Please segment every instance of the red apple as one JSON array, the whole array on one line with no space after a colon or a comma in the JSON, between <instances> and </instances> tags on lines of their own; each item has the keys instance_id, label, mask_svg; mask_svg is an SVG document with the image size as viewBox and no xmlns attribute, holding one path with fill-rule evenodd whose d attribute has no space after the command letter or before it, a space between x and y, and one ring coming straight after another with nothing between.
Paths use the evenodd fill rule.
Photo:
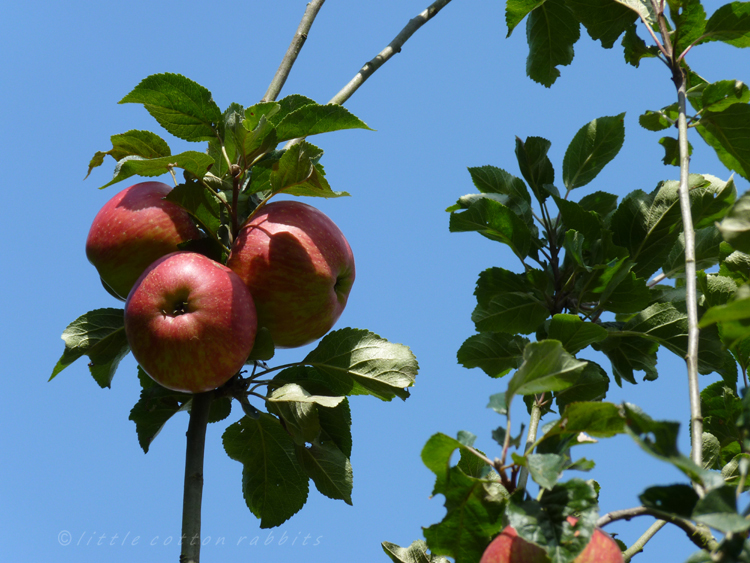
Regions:
<instances>
[{"instance_id":1,"label":"red apple","mask_svg":"<svg viewBox=\"0 0 750 563\"><path fill-rule=\"evenodd\" d=\"M125 331L132 352L139 365L159 384L172 390L193 393L208 391L224 384L242 368L252 349L257 329L255 308L249 291L240 278L228 268L202 255L189 252L176 252L160 258L146 269L129 294L125 306Z\"/></svg>"},{"instance_id":2,"label":"red apple","mask_svg":"<svg viewBox=\"0 0 750 563\"><path fill-rule=\"evenodd\" d=\"M233 245L227 264L246 283L254 299L258 316L258 325L268 328L276 346L290 348L301 346L321 337L330 330L344 310L355 276L355 266L352 251L343 234L331 219L312 206L296 201L278 201L266 205L242 228Z\"/></svg>"},{"instance_id":3,"label":"red apple","mask_svg":"<svg viewBox=\"0 0 750 563\"><path fill-rule=\"evenodd\" d=\"M165 255L178 250L178 244L193 239L200 238L201 234L186 211L177 205L163 199L171 190L169 185L158 182L143 182L122 190L106 203L95 217L86 241L86 254L89 260L96 268L105 287L116 296L124 300L137 279L152 262Z\"/></svg>"},{"instance_id":4,"label":"red apple","mask_svg":"<svg viewBox=\"0 0 750 563\"><path fill-rule=\"evenodd\" d=\"M544 549L519 537L512 527L508 526L489 544L479 563L551 563ZM583 551L574 559L573 563L623 563L622 553L617 544L611 537L600 529L596 528L589 543ZM568 521L571 525L575 525L576 519L568 516Z\"/></svg>"}]
</instances>

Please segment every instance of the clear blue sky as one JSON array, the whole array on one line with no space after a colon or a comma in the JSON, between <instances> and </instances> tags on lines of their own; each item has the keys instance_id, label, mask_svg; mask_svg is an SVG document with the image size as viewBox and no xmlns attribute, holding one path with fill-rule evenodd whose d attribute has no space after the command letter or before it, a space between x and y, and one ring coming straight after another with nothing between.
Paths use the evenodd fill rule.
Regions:
<instances>
[{"instance_id":1,"label":"clear blue sky","mask_svg":"<svg viewBox=\"0 0 750 563\"><path fill-rule=\"evenodd\" d=\"M313 203L330 215L346 234L357 259L357 280L339 325L366 328L413 349L422 367L409 401L384 403L370 397L353 397L353 507L324 497L313 489L303 510L277 529L262 531L241 497L241 465L226 456L219 441L227 422L208 428L202 532L213 539L203 550L203 562L387 562L379 543L386 540L405 546L422 537L421 529L443 518L442 497L428 498L434 482L419 453L430 435L468 430L478 435L477 446L494 458L499 452L489 433L505 421L485 407L489 395L504 390L507 383L457 366L456 350L473 332L474 285L480 271L491 266L517 267L510 253L476 234L449 234L445 208L473 189L466 167L493 164L516 174L514 136L542 135L552 141L551 158L559 173L565 148L579 127L597 117L626 112L626 144L617 159L579 195L605 189L621 196L635 189L652 190L660 180L676 179L677 169L662 166L658 134L643 131L636 122L640 112L673 103L674 92L665 66L648 60L637 70L625 64L619 46L606 52L583 33L573 63L550 90L525 77L526 46L523 25L508 40L500 0L454 0L345 104L376 131L345 131L316 138L331 186L354 197ZM123 362L110 390L100 390L88 373L84 358L48 384L47 379L64 346L59 336L68 323L87 310L119 305L103 291L84 253L84 241L95 212L123 185L97 191L111 177L112 159L83 182L89 160L97 150L108 150L110 135L144 128L167 136L140 105L116 105L144 76L162 72L182 73L209 88L222 109L234 101L248 106L262 98L305 8L304 0L256 1L44 2L29 0L5 5L0 26L1 157L4 167L1 303L0 353L5 391L0 412L0 546L3 562L177 562L180 549L165 538L179 536L186 415L175 416L144 456L127 415L140 394L132 357ZM325 103L425 5L428 0L330 1L324 6L282 94L299 93ZM633 506L645 486L684 481L677 472L648 458L628 438L622 437L577 452L598 462L589 476L602 483L601 512ZM682 449L688 451L686 379L682 362L665 351L659 358L659 381L611 389L609 400L634 402L656 418L683 421ZM709 80L749 78L746 52L713 44L699 49L691 59L694 68ZM666 528L636 560L642 563L685 560L694 549L681 532ZM693 170L727 178L729 173L695 135ZM643 519L608 527L630 543L651 523ZM277 354L279 363L304 357L305 349ZM184 142L172 142L173 151L185 150ZM713 374L702 378L704 386L719 378ZM704 2L710 14L721 3ZM747 181L737 180L739 192L747 191Z\"/></svg>"}]
</instances>

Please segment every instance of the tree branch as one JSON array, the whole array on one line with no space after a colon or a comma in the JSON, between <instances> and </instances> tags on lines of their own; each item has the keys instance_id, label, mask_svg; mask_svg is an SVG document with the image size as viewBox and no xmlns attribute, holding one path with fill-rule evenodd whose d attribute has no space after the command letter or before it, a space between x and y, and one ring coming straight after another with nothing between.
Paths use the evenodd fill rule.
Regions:
<instances>
[{"instance_id":1,"label":"tree branch","mask_svg":"<svg viewBox=\"0 0 750 563\"><path fill-rule=\"evenodd\" d=\"M623 553L623 558L625 563L629 563L633 556L643 551L643 549L647 542L663 527L667 524L667 521L658 519L654 523Z\"/></svg>"},{"instance_id":2,"label":"tree branch","mask_svg":"<svg viewBox=\"0 0 750 563\"><path fill-rule=\"evenodd\" d=\"M399 52L406 41L423 25L432 18L452 0L437 0L417 16L411 19L399 34L392 40L390 44L371 60L363 66L354 78L329 101L330 104L342 104L351 97L354 93L371 75L394 55Z\"/></svg>"},{"instance_id":3,"label":"tree branch","mask_svg":"<svg viewBox=\"0 0 750 563\"><path fill-rule=\"evenodd\" d=\"M524 455L532 453L537 437L538 428L542 413L541 407L538 404L538 399L535 399L531 410L529 427L524 451ZM525 488L529 472L527 467L522 467L519 477L518 484L518 488L521 489Z\"/></svg>"},{"instance_id":4,"label":"tree branch","mask_svg":"<svg viewBox=\"0 0 750 563\"><path fill-rule=\"evenodd\" d=\"M182 524L182 541L180 563L198 563L200 559L201 535L201 513L203 482L203 468L206 431L210 407L213 397L213 391L205 393L195 394L192 399L187 437Z\"/></svg>"},{"instance_id":5,"label":"tree branch","mask_svg":"<svg viewBox=\"0 0 750 563\"><path fill-rule=\"evenodd\" d=\"M275 101L283 87L289 75L293 65L306 40L310 29L317 15L325 0L312 0L307 6L305 12L291 43L277 71L272 80L266 93L261 101L264 102Z\"/></svg>"},{"instance_id":6,"label":"tree branch","mask_svg":"<svg viewBox=\"0 0 750 563\"><path fill-rule=\"evenodd\" d=\"M719 544L707 529L699 526L690 521L643 506L633 508L615 511L606 514L597 521L596 526L601 528L612 522L620 520L630 520L635 517L642 516L651 516L675 525L684 531L692 542L700 548L709 551L715 550Z\"/></svg>"}]
</instances>

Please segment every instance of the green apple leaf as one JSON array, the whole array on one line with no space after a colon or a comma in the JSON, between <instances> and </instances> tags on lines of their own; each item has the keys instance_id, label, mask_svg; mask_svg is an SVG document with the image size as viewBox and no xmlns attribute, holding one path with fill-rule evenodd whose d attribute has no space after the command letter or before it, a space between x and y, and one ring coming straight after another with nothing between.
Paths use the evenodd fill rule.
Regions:
<instances>
[{"instance_id":1,"label":"green apple leaf","mask_svg":"<svg viewBox=\"0 0 750 563\"><path fill-rule=\"evenodd\" d=\"M624 57L627 63L637 68L640 64L641 59L646 58L653 58L658 56L659 52L658 47L654 46L648 46L643 39L638 36L636 24L632 23L626 30L625 34L621 43L624 50Z\"/></svg>"},{"instance_id":2,"label":"green apple leaf","mask_svg":"<svg viewBox=\"0 0 750 563\"><path fill-rule=\"evenodd\" d=\"M568 404L563 413L563 417L551 426L542 437L543 441L554 437L568 434L576 436L584 433L594 438L606 438L625 433L624 418L620 407L612 403L598 402L577 402Z\"/></svg>"},{"instance_id":3,"label":"green apple leaf","mask_svg":"<svg viewBox=\"0 0 750 563\"><path fill-rule=\"evenodd\" d=\"M648 487L638 498L644 506L658 510L663 513L669 514L679 518L690 519L696 504L699 499L698 495L690 485L682 484L677 484L673 485Z\"/></svg>"},{"instance_id":4,"label":"green apple leaf","mask_svg":"<svg viewBox=\"0 0 750 563\"><path fill-rule=\"evenodd\" d=\"M491 377L496 378L505 375L512 369L518 368L522 360L523 350L529 340L521 336L495 332L483 332L470 337L462 344L457 354L458 363L469 369L479 367Z\"/></svg>"},{"instance_id":5,"label":"green apple leaf","mask_svg":"<svg viewBox=\"0 0 750 563\"><path fill-rule=\"evenodd\" d=\"M331 332L323 338L315 349L311 351L301 363L315 369L308 371L308 378L324 385L335 395L357 395L368 394L387 401L397 396L405 400L410 395L406 388L413 385L418 369L418 365L415 357L407 346L390 342L367 330L345 328Z\"/></svg>"},{"instance_id":6,"label":"green apple leaf","mask_svg":"<svg viewBox=\"0 0 750 563\"><path fill-rule=\"evenodd\" d=\"M165 199L178 205L193 215L207 232L216 233L221 225L221 203L216 197L203 186L197 182L191 181L178 185L168 193Z\"/></svg>"},{"instance_id":7,"label":"green apple leaf","mask_svg":"<svg viewBox=\"0 0 750 563\"><path fill-rule=\"evenodd\" d=\"M86 177L88 177L93 169L103 163L105 156L112 156L116 162L128 156L137 156L147 159L162 157L171 155L171 150L167 143L159 136L149 131L132 130L122 134L111 136L112 148L108 151L98 151L91 160Z\"/></svg>"},{"instance_id":8,"label":"green apple leaf","mask_svg":"<svg viewBox=\"0 0 750 563\"><path fill-rule=\"evenodd\" d=\"M652 131L661 131L675 126L678 118L678 104L674 103L657 111L648 110L639 117L639 124L645 129Z\"/></svg>"},{"instance_id":9,"label":"green apple leaf","mask_svg":"<svg viewBox=\"0 0 750 563\"><path fill-rule=\"evenodd\" d=\"M608 49L612 47L617 39L637 20L637 16L633 11L622 5L608 0L567 0L566 4L574 13L579 20L586 28L591 38L595 40L601 40L602 46Z\"/></svg>"},{"instance_id":10,"label":"green apple leaf","mask_svg":"<svg viewBox=\"0 0 750 563\"><path fill-rule=\"evenodd\" d=\"M555 202L562 218L564 226L568 230L574 230L580 232L584 236L587 241L595 241L601 239L602 226L600 218L596 212L586 210L581 204L558 197L554 197Z\"/></svg>"},{"instance_id":11,"label":"green apple leaf","mask_svg":"<svg viewBox=\"0 0 750 563\"><path fill-rule=\"evenodd\" d=\"M306 502L309 489L308 478L297 460L294 442L275 417L261 412L259 419L254 420L246 416L226 429L222 438L225 449L229 457L243 464L242 485L243 495L250 511L261 520L260 524L261 528L268 528L280 525L299 511Z\"/></svg>"},{"instance_id":12,"label":"green apple leaf","mask_svg":"<svg viewBox=\"0 0 750 563\"><path fill-rule=\"evenodd\" d=\"M146 177L154 177L163 175L175 168L182 168L199 178L203 176L214 163L213 158L207 154L194 151L187 151L176 155L150 159L145 159L135 156L126 157L117 162L112 180L99 189L103 189L128 178L134 175L138 175Z\"/></svg>"},{"instance_id":13,"label":"green apple leaf","mask_svg":"<svg viewBox=\"0 0 750 563\"><path fill-rule=\"evenodd\" d=\"M281 142L297 138L302 138L313 135L340 130L357 128L373 130L342 106L337 104L320 105L316 104L306 104L285 115L280 121L275 124L277 141Z\"/></svg>"},{"instance_id":14,"label":"green apple leaf","mask_svg":"<svg viewBox=\"0 0 750 563\"><path fill-rule=\"evenodd\" d=\"M211 94L206 88L179 74L165 73L148 76L141 83L118 103L142 103L147 110L168 132L181 139L195 142L212 140L216 135L216 126L221 118L221 111L214 101Z\"/></svg>"},{"instance_id":15,"label":"green apple leaf","mask_svg":"<svg viewBox=\"0 0 750 563\"><path fill-rule=\"evenodd\" d=\"M576 478L563 483L558 483L551 490L544 489L539 500L524 500L520 492L511 496L506 513L509 523L524 540L545 546L551 563L567 563L576 557L588 544L593 533L598 514L597 493L593 483ZM575 527L565 520L569 515L578 518Z\"/></svg>"},{"instance_id":16,"label":"green apple leaf","mask_svg":"<svg viewBox=\"0 0 750 563\"><path fill-rule=\"evenodd\" d=\"M245 363L250 363L258 360L263 361L267 361L274 357L275 353L275 347L269 330L265 327L258 327L254 344L247 362Z\"/></svg>"},{"instance_id":17,"label":"green apple leaf","mask_svg":"<svg viewBox=\"0 0 750 563\"><path fill-rule=\"evenodd\" d=\"M747 136L747 132L750 127L750 104L736 103L720 111L704 111L696 128L704 141L714 149L722 163L728 168L736 172L746 179L750 179L750 137Z\"/></svg>"},{"instance_id":18,"label":"green apple leaf","mask_svg":"<svg viewBox=\"0 0 750 563\"><path fill-rule=\"evenodd\" d=\"M694 520L717 530L725 534L739 534L750 529L750 520L738 513L737 506L737 488L729 485L724 485L706 492L705 496L697 500L692 516Z\"/></svg>"},{"instance_id":19,"label":"green apple leaf","mask_svg":"<svg viewBox=\"0 0 750 563\"><path fill-rule=\"evenodd\" d=\"M653 6L649 0L616 0L616 2L632 10L646 22L650 25L654 25L656 20L656 15Z\"/></svg>"},{"instance_id":20,"label":"green apple leaf","mask_svg":"<svg viewBox=\"0 0 750 563\"><path fill-rule=\"evenodd\" d=\"M568 191L585 185L592 181L601 171L618 153L622 147L625 135L624 122L624 112L616 116L598 118L588 123L577 132L566 151L563 163L563 183Z\"/></svg>"},{"instance_id":21,"label":"green apple leaf","mask_svg":"<svg viewBox=\"0 0 750 563\"><path fill-rule=\"evenodd\" d=\"M750 47L750 5L746 2L735 1L722 6L713 13L706 24L704 34L701 42L722 41L739 48Z\"/></svg>"},{"instance_id":22,"label":"green apple leaf","mask_svg":"<svg viewBox=\"0 0 750 563\"><path fill-rule=\"evenodd\" d=\"M177 412L184 411L189 408L192 395L167 389L157 384L138 365L138 377L142 387L139 401L134 406L131 410L129 419L136 424L136 431L139 444L145 453L148 453L151 444L168 420Z\"/></svg>"},{"instance_id":23,"label":"green apple leaf","mask_svg":"<svg viewBox=\"0 0 750 563\"><path fill-rule=\"evenodd\" d=\"M448 559L429 554L427 544L422 540L416 540L407 548L403 548L390 542L382 542L381 545L384 551L394 563L450 563Z\"/></svg>"},{"instance_id":24,"label":"green apple leaf","mask_svg":"<svg viewBox=\"0 0 750 563\"><path fill-rule=\"evenodd\" d=\"M705 270L715 265L719 262L720 254L720 246L723 239L721 233L714 225L695 231L695 251L696 268L699 270ZM685 270L685 251L684 236L681 232L678 240L662 266L662 270L667 277L672 278L683 278Z\"/></svg>"},{"instance_id":25,"label":"green apple leaf","mask_svg":"<svg viewBox=\"0 0 750 563\"><path fill-rule=\"evenodd\" d=\"M591 344L604 340L607 336L607 332L605 328L595 323L583 320L576 315L564 314L558 314L553 316L550 321L547 334L548 338L560 341L567 352L574 355Z\"/></svg>"},{"instance_id":26,"label":"green apple leaf","mask_svg":"<svg viewBox=\"0 0 750 563\"><path fill-rule=\"evenodd\" d=\"M449 232L478 232L491 240L497 241L508 245L521 260L528 255L534 237L526 222L521 218L510 208L495 199L484 197L472 202L466 210L450 213Z\"/></svg>"},{"instance_id":27,"label":"green apple leaf","mask_svg":"<svg viewBox=\"0 0 750 563\"><path fill-rule=\"evenodd\" d=\"M296 445L297 458L303 470L312 479L320 493L330 498L344 500L347 504L352 505L351 496L353 481L352 469L349 459L331 440L325 441L314 440L310 444Z\"/></svg>"},{"instance_id":28,"label":"green apple leaf","mask_svg":"<svg viewBox=\"0 0 750 563\"><path fill-rule=\"evenodd\" d=\"M574 54L573 46L580 37L579 21L564 0L547 0L531 12L527 20L527 38L529 46L529 53L526 66L527 74L531 79L549 88L561 74L557 67L561 65L568 65L572 62Z\"/></svg>"},{"instance_id":29,"label":"green apple leaf","mask_svg":"<svg viewBox=\"0 0 750 563\"><path fill-rule=\"evenodd\" d=\"M750 192L745 192L734 204L726 215L718 225L718 227L724 239L735 249L745 253L750 253Z\"/></svg>"},{"instance_id":30,"label":"green apple leaf","mask_svg":"<svg viewBox=\"0 0 750 563\"><path fill-rule=\"evenodd\" d=\"M244 118L242 122L244 127L248 131L254 131L260 124L264 117L268 120L281 111L282 105L278 102L260 102L248 108L243 111Z\"/></svg>"},{"instance_id":31,"label":"green apple leaf","mask_svg":"<svg viewBox=\"0 0 750 563\"><path fill-rule=\"evenodd\" d=\"M310 401L306 402L302 401L271 401L269 397L266 404L269 412L278 416L282 422L283 426L293 439L296 445L307 445L318 439L321 433L321 428L318 413L318 409L315 403ZM286 384L290 386L300 387L296 384Z\"/></svg>"},{"instance_id":32,"label":"green apple leaf","mask_svg":"<svg viewBox=\"0 0 750 563\"><path fill-rule=\"evenodd\" d=\"M578 205L586 211L593 212L597 214L600 218L605 218L615 211L617 204L617 196L606 192L598 191L587 195L579 200Z\"/></svg>"},{"instance_id":33,"label":"green apple leaf","mask_svg":"<svg viewBox=\"0 0 750 563\"><path fill-rule=\"evenodd\" d=\"M546 200L549 194L544 185L554 185L554 169L547 155L552 142L540 137L529 137L524 141L517 137L515 145L515 152L521 173L537 199L540 203Z\"/></svg>"},{"instance_id":34,"label":"green apple leaf","mask_svg":"<svg viewBox=\"0 0 750 563\"><path fill-rule=\"evenodd\" d=\"M501 268L490 268L480 274L475 292L478 304L472 315L478 331L502 332L512 334L527 334L533 332L549 315L549 310L541 300L542 296L531 292L529 278L521 274L517 274Z\"/></svg>"},{"instance_id":35,"label":"green apple leaf","mask_svg":"<svg viewBox=\"0 0 750 563\"><path fill-rule=\"evenodd\" d=\"M525 456L520 456L516 454L511 454L515 463L527 468L533 480L544 489L550 490L554 488L567 464L567 458L561 455L544 453L546 454L529 454Z\"/></svg>"},{"instance_id":36,"label":"green apple leaf","mask_svg":"<svg viewBox=\"0 0 750 563\"><path fill-rule=\"evenodd\" d=\"M680 166L680 155L679 142L675 137L661 137L658 142L664 149L665 153L662 161L665 166ZM688 155L692 155L693 151L692 143L688 143Z\"/></svg>"},{"instance_id":37,"label":"green apple leaf","mask_svg":"<svg viewBox=\"0 0 750 563\"><path fill-rule=\"evenodd\" d=\"M50 377L50 381L54 378L64 369L83 355L87 355L90 359L89 368L91 373L95 380L102 388L111 386L112 379L120 362L130 350L124 330L124 309L106 308L93 310L80 316L65 329L61 337L65 343L64 351L54 368Z\"/></svg>"},{"instance_id":38,"label":"green apple leaf","mask_svg":"<svg viewBox=\"0 0 750 563\"><path fill-rule=\"evenodd\" d=\"M524 349L524 362L515 373L509 383L506 393L506 400L509 405L512 398L515 394L526 395L562 390L572 385L577 379L586 365L586 362L579 361L564 350L562 344L556 340L544 340L530 343Z\"/></svg>"},{"instance_id":39,"label":"green apple leaf","mask_svg":"<svg viewBox=\"0 0 750 563\"><path fill-rule=\"evenodd\" d=\"M706 24L706 14L700 0L681 0L679 5L670 5L670 16L674 25L675 29L672 35L672 42L673 48L676 54L681 56L685 53L687 49L703 36Z\"/></svg>"},{"instance_id":40,"label":"green apple leaf","mask_svg":"<svg viewBox=\"0 0 750 563\"><path fill-rule=\"evenodd\" d=\"M507 37L511 36L513 30L530 12L543 4L545 0L508 0L506 3L506 10L505 17L508 30Z\"/></svg>"},{"instance_id":41,"label":"green apple leaf","mask_svg":"<svg viewBox=\"0 0 750 563\"><path fill-rule=\"evenodd\" d=\"M701 100L703 108L714 112L720 112L734 104L740 103L747 104L750 100L750 88L745 84L738 80L724 80L706 85L703 91Z\"/></svg>"},{"instance_id":42,"label":"green apple leaf","mask_svg":"<svg viewBox=\"0 0 750 563\"><path fill-rule=\"evenodd\" d=\"M611 362L613 374L618 385L624 380L636 385L634 371L643 371L645 375L644 380L654 380L659 377L656 369L658 342L646 338L637 334L626 333L611 325L606 324L608 331L607 339L592 345L594 349L605 354Z\"/></svg>"},{"instance_id":43,"label":"green apple leaf","mask_svg":"<svg viewBox=\"0 0 750 563\"><path fill-rule=\"evenodd\" d=\"M280 107L280 109L272 115L268 115L268 119L275 127L289 114L307 105L318 105L315 101L299 94L292 94L277 101Z\"/></svg>"},{"instance_id":44,"label":"green apple leaf","mask_svg":"<svg viewBox=\"0 0 750 563\"><path fill-rule=\"evenodd\" d=\"M555 399L559 412L563 413L568 405L579 402L600 401L605 398L609 388L609 376L603 368L594 362L588 360L586 366L581 374L574 384L565 389L555 393Z\"/></svg>"},{"instance_id":45,"label":"green apple leaf","mask_svg":"<svg viewBox=\"0 0 750 563\"><path fill-rule=\"evenodd\" d=\"M332 408L340 404L346 398L342 396L337 397L313 395L306 390L301 385L294 383L289 383L272 391L266 400L270 402L288 402L313 403L328 408Z\"/></svg>"}]
</instances>

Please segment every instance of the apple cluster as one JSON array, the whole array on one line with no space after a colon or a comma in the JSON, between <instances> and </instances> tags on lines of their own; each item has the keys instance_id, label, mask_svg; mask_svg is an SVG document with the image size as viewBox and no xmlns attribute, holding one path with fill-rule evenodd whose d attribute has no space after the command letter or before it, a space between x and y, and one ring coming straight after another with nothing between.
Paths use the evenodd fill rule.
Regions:
<instances>
[{"instance_id":1,"label":"apple cluster","mask_svg":"<svg viewBox=\"0 0 750 563\"><path fill-rule=\"evenodd\" d=\"M161 182L143 182L124 189L107 202L95 217L86 242L86 255L98 272L105 290L125 302L125 330L130 348L139 365L160 385L176 391L199 393L219 387L240 371L251 353L259 326L267 328L276 347L299 347L320 338L330 330L344 310L355 276L354 258L347 240L330 218L312 206L296 201L277 201L262 206L236 234L226 266L195 252L180 250L182 244L205 236L184 208L164 198L172 189Z\"/></svg>"}]
</instances>

